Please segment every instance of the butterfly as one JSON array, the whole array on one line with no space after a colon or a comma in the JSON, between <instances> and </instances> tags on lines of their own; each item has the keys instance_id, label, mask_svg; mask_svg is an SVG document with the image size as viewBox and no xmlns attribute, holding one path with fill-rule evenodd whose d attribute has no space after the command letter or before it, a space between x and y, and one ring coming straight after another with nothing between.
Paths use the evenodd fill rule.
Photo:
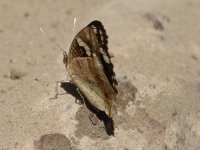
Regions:
<instances>
[{"instance_id":1,"label":"butterfly","mask_svg":"<svg viewBox=\"0 0 200 150\"><path fill-rule=\"evenodd\" d=\"M111 118L116 111L116 98L118 92L116 86L117 86L117 82L113 68L114 67L111 61L111 58L108 52L108 37L104 28L104 27L100 21L95 20L89 24L84 28L77 33L72 42L68 54L65 51L63 61L67 70L70 80L73 84L77 86L80 91L93 107L98 110L103 111Z\"/></svg>"}]
</instances>

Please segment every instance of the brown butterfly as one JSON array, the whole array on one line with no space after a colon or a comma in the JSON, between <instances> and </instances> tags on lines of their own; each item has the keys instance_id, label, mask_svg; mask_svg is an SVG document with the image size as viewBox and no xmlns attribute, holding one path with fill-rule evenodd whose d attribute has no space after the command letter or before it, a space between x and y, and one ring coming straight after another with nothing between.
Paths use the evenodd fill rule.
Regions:
<instances>
[{"instance_id":1,"label":"brown butterfly","mask_svg":"<svg viewBox=\"0 0 200 150\"><path fill-rule=\"evenodd\" d=\"M115 104L117 93L118 93L116 88L117 82L115 78L115 74L113 70L113 65L110 58L107 45L108 41L108 37L104 28L104 27L100 21L93 21L80 31L78 33L73 40L68 54L64 51L64 57L63 61L66 67L68 74L71 79L70 81L77 86L80 91L89 102L92 106L98 110L104 111L111 118L116 109L116 102Z\"/></svg>"}]
</instances>

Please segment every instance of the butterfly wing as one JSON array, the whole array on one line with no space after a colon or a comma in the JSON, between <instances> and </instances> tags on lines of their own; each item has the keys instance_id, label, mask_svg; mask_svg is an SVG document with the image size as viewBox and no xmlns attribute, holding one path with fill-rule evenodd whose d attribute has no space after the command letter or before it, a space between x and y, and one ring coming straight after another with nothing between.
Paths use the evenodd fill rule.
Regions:
<instances>
[{"instance_id":1,"label":"butterfly wing","mask_svg":"<svg viewBox=\"0 0 200 150\"><path fill-rule=\"evenodd\" d=\"M69 74L71 74L71 79L73 83L77 86L87 99L92 105L102 111L105 111L108 116L112 116L112 112L115 111L115 103L116 95L103 71L103 69L99 63L98 58L84 57L79 57L74 59L73 59L70 65Z\"/></svg>"},{"instance_id":2,"label":"butterfly wing","mask_svg":"<svg viewBox=\"0 0 200 150\"><path fill-rule=\"evenodd\" d=\"M100 21L94 21L84 28L77 34L72 42L67 59L66 60L64 56L64 62L73 83L79 88L86 98L90 101L92 105L105 112L110 116L112 107L114 102L116 98L117 90L116 88L117 82L115 78L115 74L113 70L113 64L111 63L110 56L108 52L107 41L108 37L104 28Z\"/></svg>"},{"instance_id":3,"label":"butterfly wing","mask_svg":"<svg viewBox=\"0 0 200 150\"><path fill-rule=\"evenodd\" d=\"M69 52L68 62L77 57L92 57L92 53L95 53L99 59L103 66L103 70L105 74L115 93L119 93L118 92L116 88L117 84L117 79L116 81L115 74L113 68L114 67L111 61L110 56L108 52L108 45L107 47L108 41L108 37L104 28L104 27L100 21L95 20L95 21L92 22L84 28L77 34L72 42Z\"/></svg>"}]
</instances>

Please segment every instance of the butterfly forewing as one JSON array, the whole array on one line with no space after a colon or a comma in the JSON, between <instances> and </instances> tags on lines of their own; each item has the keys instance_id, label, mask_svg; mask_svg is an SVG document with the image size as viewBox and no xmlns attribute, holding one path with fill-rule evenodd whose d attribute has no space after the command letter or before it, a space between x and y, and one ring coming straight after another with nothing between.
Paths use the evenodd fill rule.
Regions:
<instances>
[{"instance_id":1,"label":"butterfly forewing","mask_svg":"<svg viewBox=\"0 0 200 150\"><path fill-rule=\"evenodd\" d=\"M77 57L92 57L92 53L96 53L96 55L100 57L99 50L98 52L99 46L99 44L96 36L93 29L91 27L87 26L81 30L75 37L72 42L69 52L69 58L73 59ZM70 59L69 62L71 61Z\"/></svg>"},{"instance_id":2,"label":"butterfly forewing","mask_svg":"<svg viewBox=\"0 0 200 150\"><path fill-rule=\"evenodd\" d=\"M113 64L111 63L110 56L108 52L107 41L108 38L105 30L100 21L94 21L84 28L77 34L72 42L68 55L64 55L64 62L68 71L69 76L71 77L71 81L79 88L81 92L93 106L102 111L105 111L107 115L111 116L114 109L115 102L117 91L116 87L117 83L113 69Z\"/></svg>"}]
</instances>

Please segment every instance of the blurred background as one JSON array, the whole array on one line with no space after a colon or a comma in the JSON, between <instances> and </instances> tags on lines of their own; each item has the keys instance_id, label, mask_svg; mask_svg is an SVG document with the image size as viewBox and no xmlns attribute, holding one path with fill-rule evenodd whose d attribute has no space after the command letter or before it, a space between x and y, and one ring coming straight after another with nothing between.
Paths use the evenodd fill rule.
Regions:
<instances>
[{"instance_id":1,"label":"blurred background","mask_svg":"<svg viewBox=\"0 0 200 150\"><path fill-rule=\"evenodd\" d=\"M200 0L194 0L150 0L146 1L134 0L112 0L108 1L80 0L71 1L67 0L0 0L0 7L0 113L0 149L4 150L41 149L42 145L50 145L57 142L63 145L59 149L139 149L149 150L164 149L174 150L200 149L200 56ZM55 95L56 81L67 80L67 72L62 61L63 56L56 44L68 51L74 35L93 20L100 20L106 29L109 39L108 45L118 82L119 100L127 101L125 106L119 110L114 119L115 125L115 136L108 136L103 128L103 124L94 126L88 118L89 112L86 108L75 103L75 99L71 94L62 95L55 99L48 99ZM77 18L75 32L73 35L73 17ZM44 34L40 33L40 28L44 29ZM65 92L59 86L59 92Z\"/></svg>"}]
</instances>

